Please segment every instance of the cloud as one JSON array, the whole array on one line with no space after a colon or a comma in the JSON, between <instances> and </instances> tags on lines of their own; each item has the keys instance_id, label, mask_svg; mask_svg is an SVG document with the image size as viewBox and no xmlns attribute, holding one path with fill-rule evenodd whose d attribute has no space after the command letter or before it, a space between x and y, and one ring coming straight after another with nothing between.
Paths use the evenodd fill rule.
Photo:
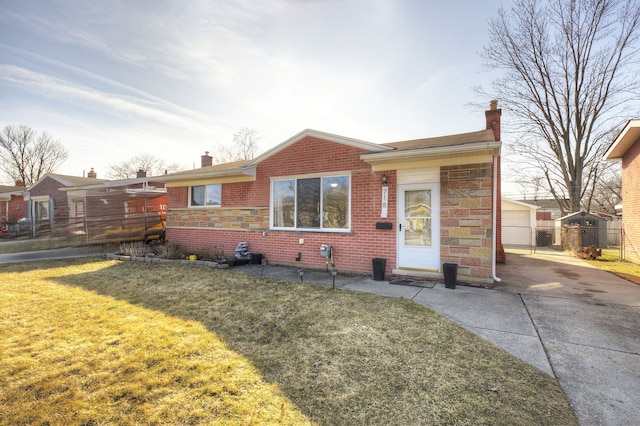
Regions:
<instances>
[{"instance_id":1,"label":"cloud","mask_svg":"<svg viewBox=\"0 0 640 426\"><path fill-rule=\"evenodd\" d=\"M160 123L183 127L204 127L219 124L214 120L206 116L175 105L156 97L114 82L114 86L121 91L125 89L130 94L122 94L97 90L91 87L50 75L37 72L15 65L0 64L0 80L37 94L44 95L50 98L89 108L98 111L134 120L140 119L151 120ZM104 78L99 79L105 83Z\"/></svg>"}]
</instances>

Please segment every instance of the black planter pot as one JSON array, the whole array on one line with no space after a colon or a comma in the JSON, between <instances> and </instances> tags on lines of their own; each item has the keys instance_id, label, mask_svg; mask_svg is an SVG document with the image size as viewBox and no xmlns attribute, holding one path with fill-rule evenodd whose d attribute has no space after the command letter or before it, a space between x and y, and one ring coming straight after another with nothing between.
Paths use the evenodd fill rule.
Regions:
<instances>
[{"instance_id":1,"label":"black planter pot","mask_svg":"<svg viewBox=\"0 0 640 426\"><path fill-rule=\"evenodd\" d=\"M457 273L458 263L444 263L443 266L445 285L446 288L455 289L457 280Z\"/></svg>"},{"instance_id":2,"label":"black planter pot","mask_svg":"<svg viewBox=\"0 0 640 426\"><path fill-rule=\"evenodd\" d=\"M383 281L384 279L385 272L386 266L386 259L382 258L374 258L372 262L373 264L373 272L374 280L377 281Z\"/></svg>"}]
</instances>

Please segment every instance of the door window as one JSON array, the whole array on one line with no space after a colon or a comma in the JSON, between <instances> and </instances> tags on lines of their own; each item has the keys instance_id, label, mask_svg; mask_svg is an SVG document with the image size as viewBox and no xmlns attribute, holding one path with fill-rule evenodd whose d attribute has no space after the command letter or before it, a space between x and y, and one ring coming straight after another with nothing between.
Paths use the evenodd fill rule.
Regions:
<instances>
[{"instance_id":1,"label":"door window","mask_svg":"<svg viewBox=\"0 0 640 426\"><path fill-rule=\"evenodd\" d=\"M422 246L432 246L432 220L431 197L431 190L411 190L405 192L405 198L404 235L404 241L405 245Z\"/></svg>"}]
</instances>

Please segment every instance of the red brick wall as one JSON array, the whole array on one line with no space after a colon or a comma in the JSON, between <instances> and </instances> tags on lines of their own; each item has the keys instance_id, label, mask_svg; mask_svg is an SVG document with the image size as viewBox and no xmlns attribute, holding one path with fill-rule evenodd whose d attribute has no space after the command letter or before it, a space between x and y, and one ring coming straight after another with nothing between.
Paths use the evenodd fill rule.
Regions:
<instances>
[{"instance_id":1,"label":"red brick wall","mask_svg":"<svg viewBox=\"0 0 640 426\"><path fill-rule=\"evenodd\" d=\"M12 223L24 217L25 208L23 196L19 195L11 195L11 199L7 202L8 201L0 201L0 223L4 223L6 221Z\"/></svg>"},{"instance_id":2,"label":"red brick wall","mask_svg":"<svg viewBox=\"0 0 640 426\"><path fill-rule=\"evenodd\" d=\"M536 214L536 220L552 220L551 216L551 212L545 212L537 211Z\"/></svg>"},{"instance_id":3,"label":"red brick wall","mask_svg":"<svg viewBox=\"0 0 640 426\"><path fill-rule=\"evenodd\" d=\"M339 271L372 274L372 258L382 257L387 259L386 274L390 274L395 265L396 216L395 171L373 173L370 166L359 159L362 150L344 145L307 137L264 160L257 166L255 182L222 184L222 210L250 207L259 210L259 215L264 218L259 229L217 229L210 219L217 215L214 209L191 209L184 211L188 201L188 187L168 188L168 216L166 237L169 242L181 243L193 249L208 249L214 246L222 247L228 255L232 255L238 242L247 241L251 252L264 254L270 263L320 268L325 267L326 258L320 255L320 244L330 244L333 248L335 266ZM268 229L268 210L270 202L270 178L274 177L336 172L351 172L351 231L346 233L326 232L272 231ZM380 219L382 187L381 174L387 174L390 183L388 218ZM194 215L191 226L185 222L178 226L175 218L185 216L188 212ZM376 230L375 225L378 221L392 222L393 230ZM297 254L301 252L301 262L296 261ZM304 239L304 244L299 244L299 238ZM246 216L241 214L243 222Z\"/></svg>"},{"instance_id":4,"label":"red brick wall","mask_svg":"<svg viewBox=\"0 0 640 426\"><path fill-rule=\"evenodd\" d=\"M442 167L440 175L441 182L441 263L458 263L458 275L465 279L488 282L492 280L492 228L493 224L492 217L492 163L486 164Z\"/></svg>"},{"instance_id":5,"label":"red brick wall","mask_svg":"<svg viewBox=\"0 0 640 426\"><path fill-rule=\"evenodd\" d=\"M69 215L69 209L68 205L67 194L57 189L65 186L60 182L48 176L29 190L30 196L32 197L48 195L52 201L52 214L50 218L54 227L66 225Z\"/></svg>"},{"instance_id":6,"label":"red brick wall","mask_svg":"<svg viewBox=\"0 0 640 426\"><path fill-rule=\"evenodd\" d=\"M626 260L636 263L640 263L640 222L638 219L640 216L640 139L626 153L622 159L622 189L623 211L623 224L625 232L625 256Z\"/></svg>"},{"instance_id":7,"label":"red brick wall","mask_svg":"<svg viewBox=\"0 0 640 426\"><path fill-rule=\"evenodd\" d=\"M222 248L228 256L232 256L238 242L247 241L251 252L263 254L270 263L306 267L324 268L326 258L320 255L320 244L329 244L333 246L335 266L339 271L372 274L372 258L385 258L387 277L396 266L396 193L397 177L395 170L372 172L370 166L359 159L362 150L347 146L307 137L264 160L257 166L255 182L222 184L222 207L218 209L188 209L188 187L168 188L167 238L169 242L181 243L194 250ZM492 278L492 163L478 165L443 167L441 171L441 261L459 263L459 275L473 282L489 282ZM270 177L351 171L351 230L344 233L269 230ZM382 189L381 174L387 174L389 187L388 218L380 219ZM376 230L376 222L391 222L393 228L389 230ZM301 262L295 260L300 252Z\"/></svg>"},{"instance_id":8,"label":"red brick wall","mask_svg":"<svg viewBox=\"0 0 640 426\"><path fill-rule=\"evenodd\" d=\"M167 187L167 208L188 208L188 187Z\"/></svg>"}]
</instances>

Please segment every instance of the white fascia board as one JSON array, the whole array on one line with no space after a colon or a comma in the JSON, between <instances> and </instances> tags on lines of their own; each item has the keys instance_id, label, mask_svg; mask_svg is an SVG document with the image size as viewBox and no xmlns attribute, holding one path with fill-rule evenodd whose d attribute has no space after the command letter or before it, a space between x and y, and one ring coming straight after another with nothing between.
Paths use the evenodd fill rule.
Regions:
<instances>
[{"instance_id":1,"label":"white fascia board","mask_svg":"<svg viewBox=\"0 0 640 426\"><path fill-rule=\"evenodd\" d=\"M501 142L485 142L442 147L430 148L424 148L408 150L395 150L391 152L371 153L361 154L360 158L364 161L371 164L383 161L392 160L398 160L402 158L413 160L420 156L431 156L451 154L470 153L478 153L489 150L495 156L500 155Z\"/></svg>"},{"instance_id":2,"label":"white fascia board","mask_svg":"<svg viewBox=\"0 0 640 426\"><path fill-rule=\"evenodd\" d=\"M313 137L331 142L337 143L361 149L373 152L383 152L395 150L395 148L383 145L346 137L310 129L305 129L278 145L260 155L244 166L247 167L254 167L262 161L272 156L306 137Z\"/></svg>"},{"instance_id":3,"label":"white fascia board","mask_svg":"<svg viewBox=\"0 0 640 426\"><path fill-rule=\"evenodd\" d=\"M604 155L604 159L611 161L620 160L631 146L640 139L640 119L632 119L627 124L617 137Z\"/></svg>"}]
</instances>

